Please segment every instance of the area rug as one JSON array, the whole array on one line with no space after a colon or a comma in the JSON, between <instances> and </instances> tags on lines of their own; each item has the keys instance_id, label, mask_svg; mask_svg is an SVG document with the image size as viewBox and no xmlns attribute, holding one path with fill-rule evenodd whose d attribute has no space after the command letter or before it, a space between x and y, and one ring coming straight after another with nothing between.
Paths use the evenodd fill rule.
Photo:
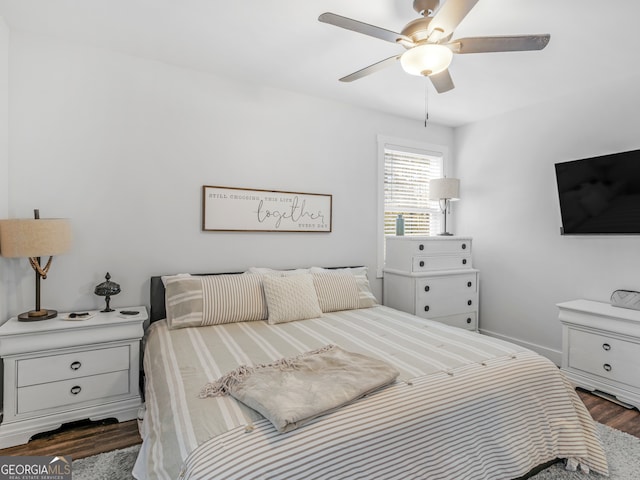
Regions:
<instances>
[{"instance_id":1,"label":"area rug","mask_svg":"<svg viewBox=\"0 0 640 480\"><path fill-rule=\"evenodd\" d=\"M606 452L610 470L609 480L640 480L640 439L604 425L598 423L598 430ZM139 450L139 445L124 449L113 451L74 461L73 466L73 480L133 480L131 473ZM567 472L561 463L556 463L529 479L534 480L603 480L608 477L596 474L586 475L582 472Z\"/></svg>"},{"instance_id":2,"label":"area rug","mask_svg":"<svg viewBox=\"0 0 640 480\"><path fill-rule=\"evenodd\" d=\"M640 480L640 439L620 431L601 424L597 424L599 434L605 450L609 466L609 480ZM602 480L608 477L593 473L587 476L582 472L567 472L561 462L549 467L531 478L531 480Z\"/></svg>"}]
</instances>

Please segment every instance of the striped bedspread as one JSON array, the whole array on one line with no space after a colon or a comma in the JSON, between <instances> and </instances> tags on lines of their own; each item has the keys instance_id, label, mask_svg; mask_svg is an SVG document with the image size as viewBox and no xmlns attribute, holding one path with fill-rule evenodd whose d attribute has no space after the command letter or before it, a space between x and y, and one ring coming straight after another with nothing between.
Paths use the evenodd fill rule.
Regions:
<instances>
[{"instance_id":1,"label":"striped bedspread","mask_svg":"<svg viewBox=\"0 0 640 480\"><path fill-rule=\"evenodd\" d=\"M247 322L169 331L164 321L152 325L146 343L144 364L147 380L143 446L134 474L141 479L354 479L512 479L525 474L534 467L555 458L568 458L598 472L607 474L607 464L591 417L567 380L553 363L526 349L475 333L449 327L381 306L372 308L332 313L316 319L273 325L262 322ZM401 372L397 383L283 435L257 413L230 397L197 398L203 385L242 364L261 364L330 344L384 360Z\"/></svg>"}]
</instances>

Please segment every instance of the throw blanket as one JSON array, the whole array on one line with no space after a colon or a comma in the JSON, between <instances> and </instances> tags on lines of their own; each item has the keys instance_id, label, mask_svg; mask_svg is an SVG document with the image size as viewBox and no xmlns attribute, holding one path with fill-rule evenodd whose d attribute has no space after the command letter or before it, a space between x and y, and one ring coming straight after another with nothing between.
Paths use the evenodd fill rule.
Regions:
<instances>
[{"instance_id":1,"label":"throw blanket","mask_svg":"<svg viewBox=\"0 0 640 480\"><path fill-rule=\"evenodd\" d=\"M384 362L367 356L346 351L334 345L328 345L319 349L304 353L295 357L282 359L270 364L251 367L243 365L225 375L216 381L205 385L200 394L201 399L211 396L230 395L257 411L272 423L280 433L292 431L319 416L331 412L392 382L397 378L399 372Z\"/></svg>"}]
</instances>

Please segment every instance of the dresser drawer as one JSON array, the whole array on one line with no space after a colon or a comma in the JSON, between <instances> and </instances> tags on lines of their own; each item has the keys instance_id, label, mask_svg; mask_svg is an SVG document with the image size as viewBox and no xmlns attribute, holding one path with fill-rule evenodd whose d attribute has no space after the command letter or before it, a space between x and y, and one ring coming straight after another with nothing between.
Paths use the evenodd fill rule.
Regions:
<instances>
[{"instance_id":1,"label":"dresser drawer","mask_svg":"<svg viewBox=\"0 0 640 480\"><path fill-rule=\"evenodd\" d=\"M477 330L477 313L474 311L460 314L450 315L432 318L431 319L439 322L448 325L469 330Z\"/></svg>"},{"instance_id":2,"label":"dresser drawer","mask_svg":"<svg viewBox=\"0 0 640 480\"><path fill-rule=\"evenodd\" d=\"M417 256L412 258L412 272L422 272L442 270L468 269L472 268L472 259L471 255L465 255L461 254L457 255L453 255L430 256Z\"/></svg>"},{"instance_id":3,"label":"dresser drawer","mask_svg":"<svg viewBox=\"0 0 640 480\"><path fill-rule=\"evenodd\" d=\"M594 333L587 332L575 329L569 329L569 352L568 357L569 367L618 382L636 386L640 386L640 369L632 368L640 357L640 344L617 339Z\"/></svg>"},{"instance_id":4,"label":"dresser drawer","mask_svg":"<svg viewBox=\"0 0 640 480\"><path fill-rule=\"evenodd\" d=\"M64 407L68 410L73 409L74 405L96 400L101 404L106 402L107 397L129 393L129 370L121 371L74 379L29 386L18 388L17 396L18 414L21 414L58 407Z\"/></svg>"},{"instance_id":5,"label":"dresser drawer","mask_svg":"<svg viewBox=\"0 0 640 480\"><path fill-rule=\"evenodd\" d=\"M412 272L426 271L423 269L414 267L416 257L434 257L443 256L448 257L461 255L466 257L468 263L462 266L455 264L446 263L439 267L435 265L425 270L441 268L447 270L454 268L472 268L470 260L472 255L472 242L470 237L420 237L387 237L386 242L385 269Z\"/></svg>"},{"instance_id":6,"label":"dresser drawer","mask_svg":"<svg viewBox=\"0 0 640 480\"><path fill-rule=\"evenodd\" d=\"M443 316L477 311L478 296L476 292L469 295L456 295L446 296L442 298L420 298L416 300L416 315L425 318L431 318Z\"/></svg>"},{"instance_id":7,"label":"dresser drawer","mask_svg":"<svg viewBox=\"0 0 640 480\"><path fill-rule=\"evenodd\" d=\"M477 277L476 273L467 273L463 274L459 274L443 276L434 276L419 278L416 282L416 298L421 299L436 298L442 298L446 296L462 294L471 294L477 292Z\"/></svg>"},{"instance_id":8,"label":"dresser drawer","mask_svg":"<svg viewBox=\"0 0 640 480\"><path fill-rule=\"evenodd\" d=\"M129 346L121 346L91 350L84 350L76 352L57 355L51 355L17 361L17 387L22 387L76 378L129 369Z\"/></svg>"},{"instance_id":9,"label":"dresser drawer","mask_svg":"<svg viewBox=\"0 0 640 480\"><path fill-rule=\"evenodd\" d=\"M450 254L463 252L471 255L471 239L458 239L446 240L434 239L424 240L416 239L408 242L409 253L413 255L444 254Z\"/></svg>"}]
</instances>

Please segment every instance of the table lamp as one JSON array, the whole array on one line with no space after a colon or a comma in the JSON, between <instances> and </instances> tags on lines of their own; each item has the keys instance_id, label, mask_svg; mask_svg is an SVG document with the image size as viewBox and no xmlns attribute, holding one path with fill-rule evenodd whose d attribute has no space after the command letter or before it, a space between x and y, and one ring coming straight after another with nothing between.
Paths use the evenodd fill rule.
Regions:
<instances>
[{"instance_id":1,"label":"table lamp","mask_svg":"<svg viewBox=\"0 0 640 480\"><path fill-rule=\"evenodd\" d=\"M459 199L459 188L460 180L455 178L445 178L433 179L429 181L429 200L438 200L441 212L444 214L444 226L443 231L438 235L449 236L454 234L447 232L447 212L450 208L450 201L455 201Z\"/></svg>"},{"instance_id":2,"label":"table lamp","mask_svg":"<svg viewBox=\"0 0 640 480\"><path fill-rule=\"evenodd\" d=\"M71 228L67 219L39 219L39 210L35 209L34 214L34 219L10 219L0 220L0 255L8 258L24 257L29 258L30 263L35 272L35 309L28 312L22 313L18 316L18 321L35 321L53 318L57 316L57 310L45 309L41 308L40 301L40 279L46 279L49 270L51 265L53 256L66 252L71 244ZM49 259L44 267L40 264L40 257L49 255Z\"/></svg>"}]
</instances>

